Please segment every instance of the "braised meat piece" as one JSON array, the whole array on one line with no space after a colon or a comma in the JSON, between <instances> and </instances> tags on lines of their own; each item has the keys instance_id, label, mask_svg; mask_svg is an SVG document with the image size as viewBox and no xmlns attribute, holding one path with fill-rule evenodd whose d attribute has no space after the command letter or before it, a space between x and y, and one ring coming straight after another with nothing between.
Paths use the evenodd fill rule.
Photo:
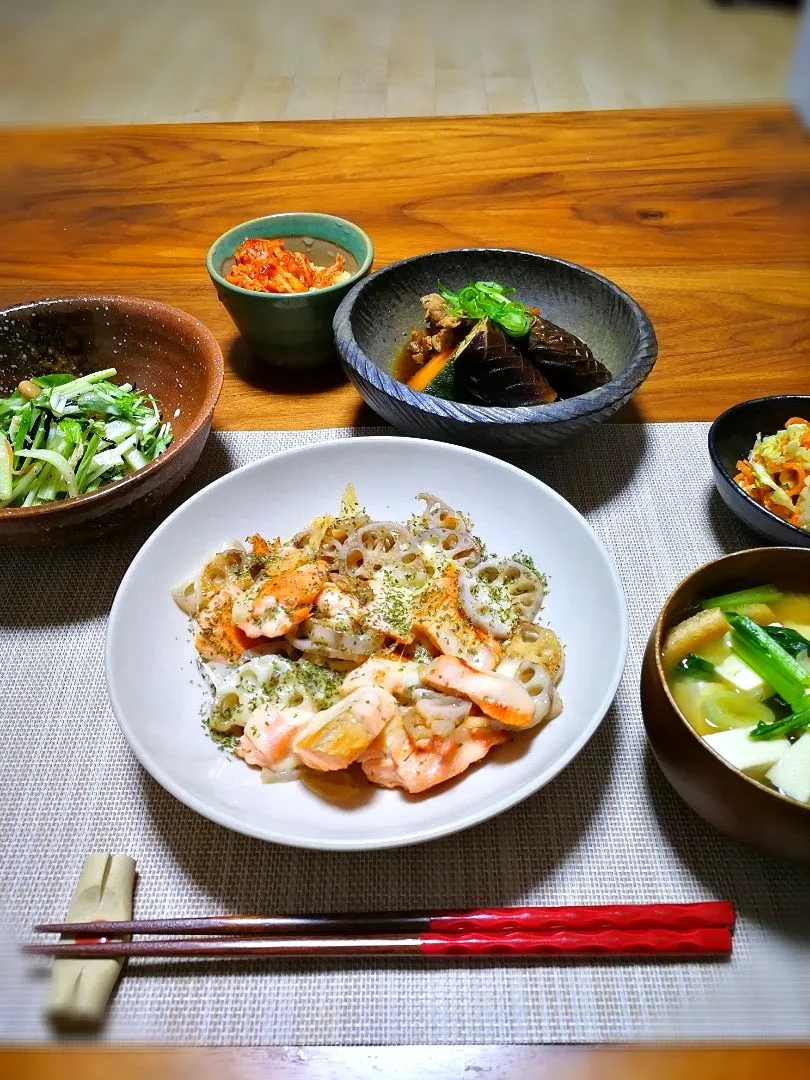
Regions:
<instances>
[{"instance_id":1,"label":"braised meat piece","mask_svg":"<svg viewBox=\"0 0 810 1080\"><path fill-rule=\"evenodd\" d=\"M420 299L420 303L424 310L426 322L429 328L442 329L456 329L461 323L461 318L451 314L443 297L437 293L430 293Z\"/></svg>"}]
</instances>

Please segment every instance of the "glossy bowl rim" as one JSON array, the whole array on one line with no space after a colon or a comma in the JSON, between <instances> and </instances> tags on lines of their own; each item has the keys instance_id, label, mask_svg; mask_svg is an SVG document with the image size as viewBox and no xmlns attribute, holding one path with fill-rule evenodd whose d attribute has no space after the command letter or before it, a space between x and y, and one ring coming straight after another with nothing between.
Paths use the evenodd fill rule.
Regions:
<instances>
[{"instance_id":1,"label":"glossy bowl rim","mask_svg":"<svg viewBox=\"0 0 810 1080\"><path fill-rule=\"evenodd\" d=\"M586 418L622 403L634 393L649 375L657 360L658 344L652 321L639 303L623 289L605 276L580 264L551 255L526 249L491 246L472 246L426 252L390 263L356 284L340 303L333 320L336 346L343 366L390 398L418 411L424 417L473 424L558 424ZM402 267L439 256L480 254L485 252L522 256L568 268L598 281L627 305L634 316L640 335L640 344L627 367L604 386L575 397L535 406L480 406L448 401L412 389L385 372L367 356L357 341L351 325L351 313L360 293L378 278ZM584 407L571 410L572 402L582 402Z\"/></svg>"},{"instance_id":2,"label":"glossy bowl rim","mask_svg":"<svg viewBox=\"0 0 810 1080\"><path fill-rule=\"evenodd\" d=\"M743 772L733 766L721 755L716 752L691 725L680 709L671 693L662 663L661 648L662 625L665 617L682 588L711 566L759 552L773 552L775 557L782 552L794 553L805 549L781 545L774 546L743 549L712 560L702 565L683 578L668 596L659 613L654 626L653 647L656 673L674 713L680 722L703 751L710 754L734 775L758 790L800 810L810 812L810 804L798 802L748 776ZM806 555L810 561L810 549Z\"/></svg>"},{"instance_id":3,"label":"glossy bowl rim","mask_svg":"<svg viewBox=\"0 0 810 1080\"><path fill-rule=\"evenodd\" d=\"M142 313L144 305L195 329L210 348L211 364L206 366L208 374L205 398L190 428L182 437L174 439L163 453L132 474L105 485L92 492L41 506L0 508L0 529L5 523L49 517L79 506L88 507L103 503L110 496L141 483L143 479L156 472L194 439L209 421L220 395L224 379L224 361L220 347L214 335L202 322L183 310L156 300L126 295L110 294L91 294L73 297L44 298L0 309L0 317L13 313L34 309L58 310L62 307L76 306L95 308L101 305L113 306L123 312L134 311Z\"/></svg>"},{"instance_id":4,"label":"glossy bowl rim","mask_svg":"<svg viewBox=\"0 0 810 1080\"><path fill-rule=\"evenodd\" d=\"M372 264L374 257L374 249L370 236L359 226L348 219L327 213L303 211L287 211L246 220L230 227L217 237L210 246L206 255L206 267L210 276L215 283L238 295L262 298L277 302L293 303L305 301L315 295L327 295L336 290L354 286L366 275ZM356 270L347 280L322 288L301 293L286 294L262 292L245 289L226 280L216 268L214 261L214 250L233 233L241 230L247 226L265 227L263 223L288 219L305 216L319 222L332 221L346 226L359 237L365 247L365 253ZM319 239L325 240L328 238L318 235L317 230L310 230L311 235Z\"/></svg>"},{"instance_id":5,"label":"glossy bowl rim","mask_svg":"<svg viewBox=\"0 0 810 1080\"><path fill-rule=\"evenodd\" d=\"M717 447L717 434L722 424L737 411L749 406L757 406L782 400L806 400L810 406L810 395L792 394L778 394L745 400L727 408L712 423L707 436L708 451L712 462L732 492L755 510L756 514L771 525L775 522L787 529L789 533L802 538L807 543L810 533L779 517L757 502L736 483L720 459Z\"/></svg>"}]
</instances>

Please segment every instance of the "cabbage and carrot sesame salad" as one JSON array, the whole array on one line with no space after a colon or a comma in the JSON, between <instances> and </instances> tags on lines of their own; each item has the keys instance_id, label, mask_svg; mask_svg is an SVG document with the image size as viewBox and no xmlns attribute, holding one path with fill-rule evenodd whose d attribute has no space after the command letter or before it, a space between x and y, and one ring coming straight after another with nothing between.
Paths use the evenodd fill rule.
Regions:
<instances>
[{"instance_id":1,"label":"cabbage and carrot sesame salad","mask_svg":"<svg viewBox=\"0 0 810 1080\"><path fill-rule=\"evenodd\" d=\"M747 458L737 462L738 473L733 479L746 493L775 515L795 526L810 532L810 422L800 417L792 417L786 421L784 429L764 437L760 434Z\"/></svg>"},{"instance_id":2,"label":"cabbage and carrot sesame salad","mask_svg":"<svg viewBox=\"0 0 810 1080\"><path fill-rule=\"evenodd\" d=\"M228 282L250 291L289 294L306 292L331 286L347 280L350 275L345 269L343 256L337 251L333 265L324 267L313 264L303 252L288 250L281 239L248 238L235 251L233 265L226 276Z\"/></svg>"}]
</instances>

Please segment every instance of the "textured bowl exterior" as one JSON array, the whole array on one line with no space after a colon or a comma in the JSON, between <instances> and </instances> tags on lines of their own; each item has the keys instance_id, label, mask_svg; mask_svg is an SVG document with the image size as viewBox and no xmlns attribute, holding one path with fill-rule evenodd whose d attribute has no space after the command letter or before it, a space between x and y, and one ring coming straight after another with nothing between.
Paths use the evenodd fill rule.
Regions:
<instances>
[{"instance_id":1,"label":"textured bowl exterior","mask_svg":"<svg viewBox=\"0 0 810 1080\"><path fill-rule=\"evenodd\" d=\"M474 248L434 252L394 263L356 285L338 308L334 323L335 340L345 372L366 402L380 415L407 434L473 445L493 450L555 444L606 420L631 398L652 369L657 355L657 342L651 322L639 305L609 280L581 266L552 257L519 250ZM539 307L545 316L581 337L613 374L610 384L577 397L540 406L509 408L475 406L445 401L413 390L392 377L393 366L412 329L421 323L420 296L436 290L438 279L452 288L471 280L493 280L514 286L521 301Z\"/></svg>"},{"instance_id":2,"label":"textured bowl exterior","mask_svg":"<svg viewBox=\"0 0 810 1080\"><path fill-rule=\"evenodd\" d=\"M810 533L782 520L755 501L734 482L737 461L747 456L759 434L772 434L783 428L786 420L793 416L810 417L810 395L778 395L751 400L735 405L720 415L711 426L708 436L708 447L715 484L724 503L744 524L763 537L775 543L810 548Z\"/></svg>"},{"instance_id":3,"label":"textured bowl exterior","mask_svg":"<svg viewBox=\"0 0 810 1080\"><path fill-rule=\"evenodd\" d=\"M337 360L331 324L338 305L355 284L369 272L373 259L373 246L367 234L352 222L330 215L304 212L276 214L250 220L231 228L214 242L208 252L206 262L209 275L220 299L240 333L254 353L267 362L277 366L298 369L317 367ZM249 237L300 239L306 237L314 242L309 253L317 265L329 257L326 245L336 245L348 254L353 265L346 264L352 276L341 284L300 294L289 295L254 292L229 283L223 275L238 246Z\"/></svg>"},{"instance_id":4,"label":"textured bowl exterior","mask_svg":"<svg viewBox=\"0 0 810 1080\"><path fill-rule=\"evenodd\" d=\"M132 519L149 513L181 483L199 458L211 426L212 415L223 381L223 358L212 333L189 314L155 301L119 296L91 296L72 299L41 300L0 311L0 393L9 394L19 381L41 373L43 358L62 357L66 370L80 374L114 365L119 381L127 381L156 396L163 417L171 422L175 437L167 450L137 473L83 496L42 507L0 509L0 546L45 547L93 539L115 530Z\"/></svg>"},{"instance_id":5,"label":"textured bowl exterior","mask_svg":"<svg viewBox=\"0 0 810 1080\"><path fill-rule=\"evenodd\" d=\"M738 552L705 565L681 583L666 602L652 632L644 655L641 678L641 705L646 732L652 750L664 774L681 797L699 815L726 834L743 843L773 856L810 864L810 807L790 800L752 780L730 766L705 743L684 718L667 689L661 659L662 644L668 630L688 615L699 599L765 582L797 591L810 592L810 553L796 548L761 548Z\"/></svg>"}]
</instances>

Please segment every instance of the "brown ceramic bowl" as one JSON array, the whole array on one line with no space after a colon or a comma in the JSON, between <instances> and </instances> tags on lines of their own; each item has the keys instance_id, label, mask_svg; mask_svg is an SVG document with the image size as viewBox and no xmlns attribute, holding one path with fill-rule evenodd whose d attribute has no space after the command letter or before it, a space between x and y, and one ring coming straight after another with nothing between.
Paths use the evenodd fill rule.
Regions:
<instances>
[{"instance_id":1,"label":"brown ceramic bowl","mask_svg":"<svg viewBox=\"0 0 810 1080\"><path fill-rule=\"evenodd\" d=\"M780 795L732 768L703 741L680 712L667 688L660 655L666 632L694 610L699 599L761 584L772 584L790 591L810 592L810 550L782 547L746 550L708 563L684 580L667 600L652 632L643 660L641 680L641 705L647 736L658 763L673 787L697 813L729 836L773 856L810 863L810 807Z\"/></svg>"},{"instance_id":2,"label":"brown ceramic bowl","mask_svg":"<svg viewBox=\"0 0 810 1080\"><path fill-rule=\"evenodd\" d=\"M20 381L50 370L63 370L78 375L109 366L117 368L117 379L155 395L163 418L171 422L175 438L165 452L136 473L88 494L43 507L0 509L0 546L44 547L91 539L117 528L130 519L148 513L182 482L198 459L210 429L213 412L223 381L223 358L212 333L189 314L155 301L119 296L89 296L72 299L41 300L0 311L0 396L8 396Z\"/></svg>"}]
</instances>

